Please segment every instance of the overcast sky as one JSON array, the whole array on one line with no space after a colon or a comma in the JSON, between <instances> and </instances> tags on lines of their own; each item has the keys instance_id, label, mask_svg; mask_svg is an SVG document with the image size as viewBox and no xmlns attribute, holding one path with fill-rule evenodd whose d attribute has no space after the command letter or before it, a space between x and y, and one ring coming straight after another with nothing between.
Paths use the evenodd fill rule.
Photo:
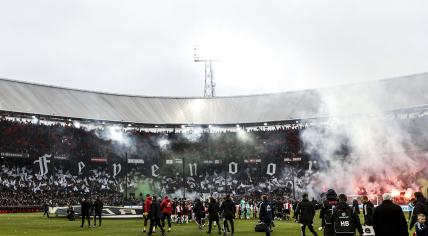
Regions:
<instances>
[{"instance_id":1,"label":"overcast sky","mask_svg":"<svg viewBox=\"0 0 428 236\"><path fill-rule=\"evenodd\" d=\"M5 78L84 89L130 94L170 96L203 96L204 72L203 64L193 62L193 45L200 44L209 58L221 59L214 64L217 95L249 94L295 90L335 85L419 73L428 71L428 1L363 0L258 0L211 0L154 0L150 1L72 0L0 0L0 77Z\"/></svg>"}]
</instances>

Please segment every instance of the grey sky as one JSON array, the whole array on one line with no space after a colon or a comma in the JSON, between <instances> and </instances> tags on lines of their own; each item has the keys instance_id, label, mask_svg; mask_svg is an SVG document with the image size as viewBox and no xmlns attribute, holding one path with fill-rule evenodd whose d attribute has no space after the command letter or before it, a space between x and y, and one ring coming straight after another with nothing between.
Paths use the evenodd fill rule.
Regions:
<instances>
[{"instance_id":1,"label":"grey sky","mask_svg":"<svg viewBox=\"0 0 428 236\"><path fill-rule=\"evenodd\" d=\"M215 56L222 60L215 65L218 95L248 94L294 90L385 78L428 71L428 0L410 1L380 0L376 1L346 0L270 0L218 0L214 1L194 0L119 1L101 0L53 0L49 1L23 0L0 0L0 77L70 87L129 94L172 96L203 96L203 64L193 63L193 44L200 44L215 52Z\"/></svg>"}]
</instances>

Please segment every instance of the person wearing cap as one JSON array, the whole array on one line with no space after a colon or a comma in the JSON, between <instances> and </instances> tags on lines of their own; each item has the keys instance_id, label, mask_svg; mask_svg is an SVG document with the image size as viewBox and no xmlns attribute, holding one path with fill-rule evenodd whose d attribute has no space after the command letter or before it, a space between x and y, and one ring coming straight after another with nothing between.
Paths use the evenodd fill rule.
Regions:
<instances>
[{"instance_id":1,"label":"person wearing cap","mask_svg":"<svg viewBox=\"0 0 428 236\"><path fill-rule=\"evenodd\" d=\"M392 202L392 198L390 193L385 193L383 196L383 202L379 206L375 208L373 216L373 226L376 236L409 236L407 229L407 224L402 208L398 205L397 205Z\"/></svg>"}]
</instances>

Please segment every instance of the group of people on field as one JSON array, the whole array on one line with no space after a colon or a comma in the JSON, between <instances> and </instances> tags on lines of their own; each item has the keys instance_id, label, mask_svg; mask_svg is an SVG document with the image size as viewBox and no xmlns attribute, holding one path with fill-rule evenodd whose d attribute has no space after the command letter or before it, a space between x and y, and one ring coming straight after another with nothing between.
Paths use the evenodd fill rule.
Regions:
<instances>
[{"instance_id":1,"label":"group of people on field","mask_svg":"<svg viewBox=\"0 0 428 236\"><path fill-rule=\"evenodd\" d=\"M317 210L320 208L321 228L325 236L354 235L358 232L359 235L363 235L363 226L367 226L372 227L376 236L409 236L408 230L415 228L415 236L428 236L426 219L428 203L421 192L415 192L414 208L410 214L409 228L403 211L401 206L394 204L390 193L383 194L383 202L376 207L365 195L362 200L363 225L360 221L360 207L357 200L350 204L346 195L342 194L337 195L333 189L329 189L326 194L326 198L318 208L313 202L308 200L308 194L303 194L303 199L299 202L295 211L295 217L301 225L301 236L305 235L306 227L314 235L318 235L313 226L313 221Z\"/></svg>"},{"instance_id":2,"label":"group of people on field","mask_svg":"<svg viewBox=\"0 0 428 236\"><path fill-rule=\"evenodd\" d=\"M428 201L421 192L415 192L411 204L411 210L408 223L401 206L394 204L390 193L384 193L382 203L375 207L366 195L362 197L362 206L355 200L349 204L346 194L338 194L331 188L325 193L325 199L320 203L309 199L306 193L302 195L302 200L293 206L295 220L300 223L300 236L305 236L307 228L314 236L319 235L313 226L316 211L320 210L321 227L317 230L322 231L324 236L346 236L363 235L367 229L373 229L376 236L409 236L409 230L414 230L414 236L428 236L428 225L426 218L428 211ZM233 236L235 231L235 218L240 218L239 206L247 204L243 201L235 202L230 194L222 198L210 197L208 201L202 201L197 198L192 202L182 199L171 199L167 196L160 198L147 194L143 205L144 227L143 232L152 235L158 227L162 236L166 235L166 223L168 227L167 231L171 232L172 222L183 223L193 220L201 230L208 224L207 234L211 234L216 227L219 234L225 235L229 232ZM258 202L252 199L257 206L259 224L263 224L263 231L270 236L274 224L277 201L270 201L268 195L263 195ZM91 217L94 217L94 227L98 216L100 227L103 205L102 200L98 197L94 202L87 199L82 199L81 206L82 228L86 220L91 228ZM69 219L74 220L74 209L71 204L67 213L73 214ZM49 204L44 204L44 214L49 217ZM359 222L361 212L363 221Z\"/></svg>"}]
</instances>

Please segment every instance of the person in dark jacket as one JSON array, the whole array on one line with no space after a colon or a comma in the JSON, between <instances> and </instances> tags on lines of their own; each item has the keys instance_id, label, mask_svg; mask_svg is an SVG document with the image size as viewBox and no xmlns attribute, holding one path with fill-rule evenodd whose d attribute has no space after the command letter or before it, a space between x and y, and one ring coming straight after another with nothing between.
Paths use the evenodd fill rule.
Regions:
<instances>
[{"instance_id":1,"label":"person in dark jacket","mask_svg":"<svg viewBox=\"0 0 428 236\"><path fill-rule=\"evenodd\" d=\"M97 197L96 201L94 203L94 226L96 226L96 219L98 216L99 220L99 226L101 226L102 221L102 217L103 203L100 198L101 197Z\"/></svg>"},{"instance_id":2,"label":"person in dark jacket","mask_svg":"<svg viewBox=\"0 0 428 236\"><path fill-rule=\"evenodd\" d=\"M354 199L352 203L352 208L355 213L355 214L359 215L360 213L359 203L357 199Z\"/></svg>"},{"instance_id":3,"label":"person in dark jacket","mask_svg":"<svg viewBox=\"0 0 428 236\"><path fill-rule=\"evenodd\" d=\"M49 215L49 205L47 201L43 204L43 208L44 212L43 216L47 215L47 218L51 217Z\"/></svg>"},{"instance_id":4,"label":"person in dark jacket","mask_svg":"<svg viewBox=\"0 0 428 236\"><path fill-rule=\"evenodd\" d=\"M266 195L263 195L262 198L262 202L260 206L260 220L265 224L265 228L266 236L270 236L271 232L271 224L274 216L273 215L273 208L271 203L268 199Z\"/></svg>"},{"instance_id":5,"label":"person in dark jacket","mask_svg":"<svg viewBox=\"0 0 428 236\"><path fill-rule=\"evenodd\" d=\"M218 233L221 234L221 231L219 221L219 206L215 198L211 197L210 200L208 208L208 212L209 224L208 232L210 235L212 228L212 223L215 221L218 227Z\"/></svg>"},{"instance_id":6,"label":"person in dark jacket","mask_svg":"<svg viewBox=\"0 0 428 236\"><path fill-rule=\"evenodd\" d=\"M383 196L383 202L379 206L375 208L373 216L373 225L376 236L408 236L407 223L403 212L401 207L393 203L392 200L391 194L385 193Z\"/></svg>"},{"instance_id":7,"label":"person in dark jacket","mask_svg":"<svg viewBox=\"0 0 428 236\"><path fill-rule=\"evenodd\" d=\"M422 214L426 216L428 215L427 208L427 204L428 206L427 200L423 195L421 192L415 192L414 195L416 200L414 206L413 211L412 209L411 219L410 223L409 228L412 229L417 221L417 219L418 215Z\"/></svg>"},{"instance_id":8,"label":"person in dark jacket","mask_svg":"<svg viewBox=\"0 0 428 236\"><path fill-rule=\"evenodd\" d=\"M75 219L75 210L74 208L70 203L67 210L67 217L70 221L74 221Z\"/></svg>"},{"instance_id":9,"label":"person in dark jacket","mask_svg":"<svg viewBox=\"0 0 428 236\"><path fill-rule=\"evenodd\" d=\"M323 202L320 213L321 223L322 221L322 227L324 231L324 236L334 236L333 217L333 208L337 205L338 201L337 200L337 196L336 192L332 189L329 189L326 193L326 200Z\"/></svg>"},{"instance_id":10,"label":"person in dark jacket","mask_svg":"<svg viewBox=\"0 0 428 236\"><path fill-rule=\"evenodd\" d=\"M81 226L83 229L85 218L86 216L88 223L88 227L91 227L90 220L90 214L91 204L88 199L84 199L83 197L81 204L81 215L82 221Z\"/></svg>"},{"instance_id":11,"label":"person in dark jacket","mask_svg":"<svg viewBox=\"0 0 428 236\"><path fill-rule=\"evenodd\" d=\"M234 235L234 218L236 211L236 206L234 202L232 200L230 195L227 195L224 202L222 204L220 208L221 212L222 211L224 219L223 226L223 232L225 236L226 234L226 229L228 226L228 222L230 223L231 231L232 236Z\"/></svg>"},{"instance_id":12,"label":"person in dark jacket","mask_svg":"<svg viewBox=\"0 0 428 236\"><path fill-rule=\"evenodd\" d=\"M334 235L353 236L355 235L355 230L358 230L359 234L363 236L363 229L360 222L359 216L355 212L352 207L351 208L347 202L347 196L344 194L340 194L338 198L339 200L338 204L333 208L333 215L334 223L333 225L335 233Z\"/></svg>"},{"instance_id":13,"label":"person in dark jacket","mask_svg":"<svg viewBox=\"0 0 428 236\"><path fill-rule=\"evenodd\" d=\"M202 229L203 226L202 219L205 218L205 209L201 200L197 198L196 200L195 198L195 202L193 207L193 211L195 215L196 222L198 225L199 229Z\"/></svg>"},{"instance_id":14,"label":"person in dark jacket","mask_svg":"<svg viewBox=\"0 0 428 236\"><path fill-rule=\"evenodd\" d=\"M308 199L308 194L304 193L302 197L303 197L302 201L298 204L296 209L295 216L298 221L301 225L301 236L305 236L305 232L306 228L307 227L313 235L318 236L312 225L316 210L314 204L310 201Z\"/></svg>"},{"instance_id":15,"label":"person in dark jacket","mask_svg":"<svg viewBox=\"0 0 428 236\"><path fill-rule=\"evenodd\" d=\"M162 215L161 211L160 202L158 201L156 196L153 196L151 205L150 206L149 216L150 220L150 226L149 230L148 235L152 235L153 230L155 226L158 226L160 228L162 235L161 233L162 236L166 235L163 227L161 223Z\"/></svg>"},{"instance_id":16,"label":"person in dark jacket","mask_svg":"<svg viewBox=\"0 0 428 236\"><path fill-rule=\"evenodd\" d=\"M367 196L363 196L362 203L363 201L363 211L364 221L364 225L368 226L372 226L373 224L373 217L374 207L373 203L369 200Z\"/></svg>"}]
</instances>

